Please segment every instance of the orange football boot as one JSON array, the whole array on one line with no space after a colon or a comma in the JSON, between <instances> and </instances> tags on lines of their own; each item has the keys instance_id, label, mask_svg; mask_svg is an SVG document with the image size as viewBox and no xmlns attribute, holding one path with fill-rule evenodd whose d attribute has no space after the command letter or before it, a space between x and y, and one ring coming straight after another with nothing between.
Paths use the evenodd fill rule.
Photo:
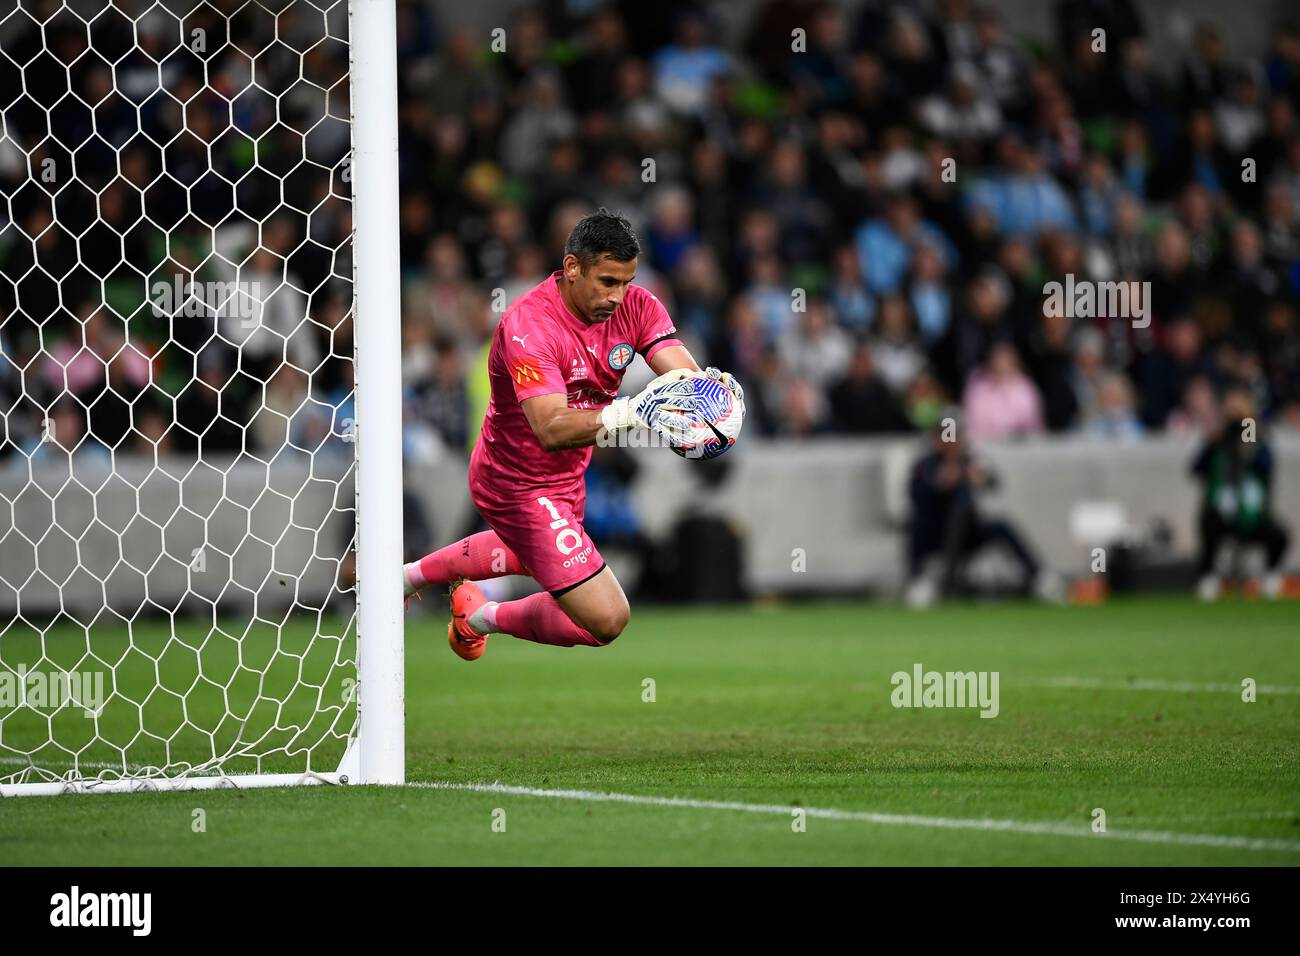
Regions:
<instances>
[{"instance_id":1,"label":"orange football boot","mask_svg":"<svg viewBox=\"0 0 1300 956\"><path fill-rule=\"evenodd\" d=\"M487 636L474 631L467 619L484 604L487 600L478 587L470 581L462 579L452 583L450 593L452 618L448 625L448 638L450 647L461 658L471 661L478 659L485 650Z\"/></svg>"}]
</instances>

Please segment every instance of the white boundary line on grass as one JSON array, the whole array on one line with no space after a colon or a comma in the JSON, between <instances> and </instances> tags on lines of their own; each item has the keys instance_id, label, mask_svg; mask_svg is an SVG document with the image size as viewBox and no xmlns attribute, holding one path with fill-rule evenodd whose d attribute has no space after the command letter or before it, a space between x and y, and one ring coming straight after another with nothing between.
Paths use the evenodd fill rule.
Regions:
<instances>
[{"instance_id":1,"label":"white boundary line on grass","mask_svg":"<svg viewBox=\"0 0 1300 956\"><path fill-rule=\"evenodd\" d=\"M1270 820L1283 819L1292 820L1300 818L1300 810L1287 811L1228 814L1214 817L1200 816L1142 817L1133 817L1111 818L1122 824L1157 824L1194 822L1209 823L1228 820Z\"/></svg>"},{"instance_id":2,"label":"white boundary line on grass","mask_svg":"<svg viewBox=\"0 0 1300 956\"><path fill-rule=\"evenodd\" d=\"M992 819L950 818L809 807L803 807L575 790L552 790L508 785L435 782L410 782L407 786L422 788L594 802L609 802L664 807L742 812L791 816L793 810L802 809L808 817L879 824L1074 837L1086 837L1137 842L1300 853L1300 841L1279 839L1150 830L1111 830L1096 834L1087 825Z\"/></svg>"},{"instance_id":3,"label":"white boundary line on grass","mask_svg":"<svg viewBox=\"0 0 1300 956\"><path fill-rule=\"evenodd\" d=\"M77 766L95 769L110 769L119 770L123 768L123 764L113 762L97 761L81 761ZM0 757L0 764L18 766L40 766L27 759L20 757ZM62 767L66 766L70 769L74 767L74 760L60 758L56 765ZM126 765L127 772L148 769L146 765Z\"/></svg>"},{"instance_id":4,"label":"white boundary line on grass","mask_svg":"<svg viewBox=\"0 0 1300 956\"><path fill-rule=\"evenodd\" d=\"M1015 686L1068 689L1121 690L1226 693L1241 693L1241 684L1221 683L1199 683L1156 679L1106 680L1096 678L1069 676L1061 676L1021 681L1015 681ZM1300 695L1300 686L1280 685L1260 685L1256 687L1257 694L1290 695Z\"/></svg>"},{"instance_id":5,"label":"white boundary line on grass","mask_svg":"<svg viewBox=\"0 0 1300 956\"><path fill-rule=\"evenodd\" d=\"M1103 834L1094 833L1089 827L1060 823L968 818L948 818L822 808L761 804L575 790L553 790L506 785L501 783L483 784L413 781L405 785L414 788L499 794L595 802L612 802L639 805L742 812L790 816L793 810L802 808L808 817L879 824L1078 837L1097 837L1138 842L1209 846L1224 848L1300 853L1300 841L1211 834L1199 834L1149 830L1110 830ZM0 757L0 764L27 763L20 758ZM1261 814L1250 818L1291 816L1289 812ZM1220 819L1187 817L1187 821ZM118 766L86 763L86 766Z\"/></svg>"}]
</instances>

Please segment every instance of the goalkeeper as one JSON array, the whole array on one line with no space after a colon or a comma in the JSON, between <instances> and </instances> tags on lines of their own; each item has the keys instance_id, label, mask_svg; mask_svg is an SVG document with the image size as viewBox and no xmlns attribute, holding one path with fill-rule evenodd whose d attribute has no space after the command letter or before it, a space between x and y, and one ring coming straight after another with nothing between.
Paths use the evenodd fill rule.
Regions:
<instances>
[{"instance_id":1,"label":"goalkeeper","mask_svg":"<svg viewBox=\"0 0 1300 956\"><path fill-rule=\"evenodd\" d=\"M615 436L629 428L649 428L669 441L679 440L678 412L694 412L690 396L660 394L663 387L699 370L658 298L633 283L641 246L626 219L603 208L579 220L566 241L562 268L511 304L497 327L489 356L490 402L470 460L469 485L472 500L490 527L404 566L407 597L430 585L452 585L448 641L458 656L471 661L481 656L490 632L557 646L605 646L617 638L629 620L630 608L622 588L583 527L586 471L594 445L602 431ZM529 574L544 590L518 601L488 602L473 581L512 574ZM639 353L658 377L635 398L616 398L624 373ZM742 397L741 389L729 374L707 371Z\"/></svg>"}]
</instances>

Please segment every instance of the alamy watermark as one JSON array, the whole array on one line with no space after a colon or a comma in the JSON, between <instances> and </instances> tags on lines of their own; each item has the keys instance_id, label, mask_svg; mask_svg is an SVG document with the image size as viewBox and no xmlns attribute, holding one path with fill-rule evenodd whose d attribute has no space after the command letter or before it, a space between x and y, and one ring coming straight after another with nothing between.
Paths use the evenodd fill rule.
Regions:
<instances>
[{"instance_id":1,"label":"alamy watermark","mask_svg":"<svg viewBox=\"0 0 1300 956\"><path fill-rule=\"evenodd\" d=\"M1133 328L1146 329L1151 323L1151 282L1138 280L1108 281L1076 280L1074 274L1067 272L1064 283L1053 281L1045 283L1043 287L1044 302L1043 311L1045 315L1062 315L1068 318L1122 318L1131 320Z\"/></svg>"},{"instance_id":2,"label":"alamy watermark","mask_svg":"<svg viewBox=\"0 0 1300 956\"><path fill-rule=\"evenodd\" d=\"M981 718L994 718L1000 712L1000 673L996 671L941 672L925 670L920 662L914 664L911 672L899 671L892 675L891 704L897 708L979 708Z\"/></svg>"},{"instance_id":3,"label":"alamy watermark","mask_svg":"<svg viewBox=\"0 0 1300 956\"><path fill-rule=\"evenodd\" d=\"M18 708L42 709L81 708L86 718L95 718L101 713L104 705L104 672L94 672L29 670L26 664L20 664L13 670L0 670L0 710Z\"/></svg>"},{"instance_id":4,"label":"alamy watermark","mask_svg":"<svg viewBox=\"0 0 1300 956\"><path fill-rule=\"evenodd\" d=\"M129 928L134 936L148 936L151 931L152 894L148 892L98 892L82 891L78 885L72 885L69 892L54 893L50 899L51 910L49 920L50 926L64 928L89 927L116 927Z\"/></svg>"},{"instance_id":5,"label":"alamy watermark","mask_svg":"<svg viewBox=\"0 0 1300 956\"><path fill-rule=\"evenodd\" d=\"M674 449L678 454L687 459L705 458L709 450L707 444L699 444L689 447L680 447L668 436L652 428L631 428L610 430L602 427L597 433L595 443L598 447L641 448L655 448L662 447Z\"/></svg>"},{"instance_id":6,"label":"alamy watermark","mask_svg":"<svg viewBox=\"0 0 1300 956\"><path fill-rule=\"evenodd\" d=\"M156 281L151 288L151 303L157 315L194 317L210 315L239 319L246 329L257 319L262 303L261 283L257 282L225 281L183 281L181 275L174 275L171 282Z\"/></svg>"}]
</instances>

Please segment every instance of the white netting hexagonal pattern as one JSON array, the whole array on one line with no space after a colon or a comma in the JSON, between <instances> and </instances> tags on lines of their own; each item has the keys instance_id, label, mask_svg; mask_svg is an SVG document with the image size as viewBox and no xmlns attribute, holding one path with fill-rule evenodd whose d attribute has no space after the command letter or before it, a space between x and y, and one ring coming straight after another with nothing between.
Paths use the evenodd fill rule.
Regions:
<instances>
[{"instance_id":1,"label":"white netting hexagonal pattern","mask_svg":"<svg viewBox=\"0 0 1300 956\"><path fill-rule=\"evenodd\" d=\"M350 145L347 4L342 0L31 0L0 14L0 577L0 783L227 774L334 770L355 726L354 458Z\"/></svg>"}]
</instances>

